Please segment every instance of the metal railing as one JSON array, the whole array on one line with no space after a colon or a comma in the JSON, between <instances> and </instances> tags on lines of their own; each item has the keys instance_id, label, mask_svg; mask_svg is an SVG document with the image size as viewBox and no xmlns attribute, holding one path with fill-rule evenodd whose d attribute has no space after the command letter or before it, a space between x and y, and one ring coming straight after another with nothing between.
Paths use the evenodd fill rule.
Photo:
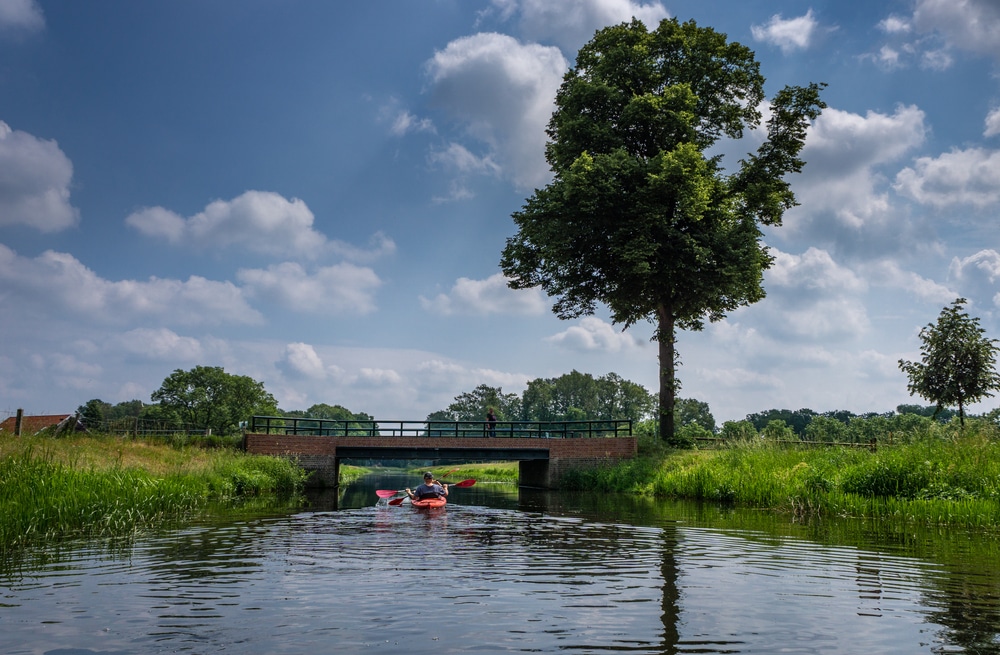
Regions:
<instances>
[{"instance_id":1,"label":"metal railing","mask_svg":"<svg viewBox=\"0 0 1000 655\"><path fill-rule=\"evenodd\" d=\"M608 438L632 436L632 420L542 421L463 421L351 420L341 420L289 417L253 416L248 427L250 433L326 436L364 436L469 438L480 437L511 438Z\"/></svg>"}]
</instances>

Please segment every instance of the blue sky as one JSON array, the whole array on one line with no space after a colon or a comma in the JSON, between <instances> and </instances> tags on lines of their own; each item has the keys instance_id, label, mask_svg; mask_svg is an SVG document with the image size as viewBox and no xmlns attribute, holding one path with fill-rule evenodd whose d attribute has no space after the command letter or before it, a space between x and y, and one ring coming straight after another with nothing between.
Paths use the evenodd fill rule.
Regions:
<instances>
[{"instance_id":1,"label":"blue sky","mask_svg":"<svg viewBox=\"0 0 1000 655\"><path fill-rule=\"evenodd\" d=\"M0 0L0 412L63 413L95 397L112 403L149 397L171 371L207 364L261 380L286 411L334 403L384 419L421 419L481 383L520 394L528 380L579 371L599 376L612 372L657 391L657 364L651 324L622 331L605 313L561 322L541 292L507 290L498 265L500 252L515 228L509 215L550 178L542 153L553 97L578 48L603 26L638 17L650 26L665 17L695 20L755 49L771 95L786 84L825 83L828 108L809 131L803 173L791 179L801 204L765 236L776 262L765 278L766 299L696 333L679 334L681 395L707 402L719 423L771 408L884 412L913 401L896 361L919 358L918 331L960 295L991 337L1000 337L1000 4L995 0L818 1L678 0L389 0L377 2L290 0L148 1ZM729 162L755 148L751 134L722 148ZM973 411L997 407L990 398Z\"/></svg>"}]
</instances>

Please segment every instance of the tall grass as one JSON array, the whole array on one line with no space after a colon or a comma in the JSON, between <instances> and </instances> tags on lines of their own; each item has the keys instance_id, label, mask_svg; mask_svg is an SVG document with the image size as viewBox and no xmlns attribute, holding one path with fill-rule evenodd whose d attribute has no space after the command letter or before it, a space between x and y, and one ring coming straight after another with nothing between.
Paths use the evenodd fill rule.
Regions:
<instances>
[{"instance_id":1,"label":"tall grass","mask_svg":"<svg viewBox=\"0 0 1000 655\"><path fill-rule=\"evenodd\" d=\"M933 525L955 525L1000 528L1000 434L994 425L979 422L961 431L949 425L928 431L924 424L919 435L895 435L895 446L881 445L874 454L866 449L833 446L817 447L796 446L759 439L735 442L719 450L653 453L616 466L588 471L574 471L563 480L564 486L580 489L627 491L656 497L696 499L770 509L797 514L861 517Z\"/></svg>"},{"instance_id":2,"label":"tall grass","mask_svg":"<svg viewBox=\"0 0 1000 655\"><path fill-rule=\"evenodd\" d=\"M124 537L167 521L179 521L216 504L237 504L246 499L270 494L280 498L301 493L306 473L290 462L275 458L250 456L231 450L206 450L159 445L110 437L66 439L10 438L0 439L0 551L55 538L80 535L110 537Z\"/></svg>"}]
</instances>

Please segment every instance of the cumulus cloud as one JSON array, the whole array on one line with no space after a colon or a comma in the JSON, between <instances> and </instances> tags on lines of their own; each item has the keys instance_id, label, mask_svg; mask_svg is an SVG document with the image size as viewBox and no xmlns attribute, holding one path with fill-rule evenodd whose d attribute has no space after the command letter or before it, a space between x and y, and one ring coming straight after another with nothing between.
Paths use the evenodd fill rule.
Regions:
<instances>
[{"instance_id":1,"label":"cumulus cloud","mask_svg":"<svg viewBox=\"0 0 1000 655\"><path fill-rule=\"evenodd\" d=\"M148 359L176 363L184 362L194 364L201 362L205 353L199 340L195 338L182 336L167 328L136 328L115 337L115 346L128 354Z\"/></svg>"},{"instance_id":2,"label":"cumulus cloud","mask_svg":"<svg viewBox=\"0 0 1000 655\"><path fill-rule=\"evenodd\" d=\"M809 47L817 31L818 23L813 15L812 9L809 9L805 15L784 20L780 14L773 15L767 25L752 25L751 31L755 40L779 47L783 54L789 54L797 50L803 50Z\"/></svg>"},{"instance_id":3,"label":"cumulus cloud","mask_svg":"<svg viewBox=\"0 0 1000 655\"><path fill-rule=\"evenodd\" d=\"M13 32L18 33L28 33L42 31L45 26L44 14L37 0L0 0L0 34Z\"/></svg>"},{"instance_id":4,"label":"cumulus cloud","mask_svg":"<svg viewBox=\"0 0 1000 655\"><path fill-rule=\"evenodd\" d=\"M0 245L0 284L7 297L12 297L22 312L43 316L69 314L102 323L125 323L132 321L154 320L158 322L185 325L251 324L262 322L262 316L248 305L242 291L230 282L213 281L197 276L191 276L185 281L152 277L145 281L131 280L110 281L102 278L70 254L48 251L33 259L22 258L6 246Z\"/></svg>"},{"instance_id":5,"label":"cumulus cloud","mask_svg":"<svg viewBox=\"0 0 1000 655\"><path fill-rule=\"evenodd\" d=\"M631 0L519 0L493 0L493 5L504 19L520 14L518 26L522 35L530 41L556 43L570 56L574 56L581 46L591 39L596 31L607 26L629 21L634 17L640 20L650 29L655 28L662 19L669 18L669 14L661 2L642 3Z\"/></svg>"},{"instance_id":6,"label":"cumulus cloud","mask_svg":"<svg viewBox=\"0 0 1000 655\"><path fill-rule=\"evenodd\" d=\"M888 44L881 50L883 55L888 47L894 55L890 60L877 55L870 57L887 68L895 68L913 62L924 68L940 71L950 68L954 62L953 51L964 51L995 58L1000 57L1000 6L993 0L916 0L912 16L890 15L877 25L893 42L893 46Z\"/></svg>"},{"instance_id":7,"label":"cumulus cloud","mask_svg":"<svg viewBox=\"0 0 1000 655\"><path fill-rule=\"evenodd\" d=\"M308 344L299 342L288 344L282 358L278 363L279 368L294 377L318 380L325 378L327 373L322 360L313 347Z\"/></svg>"},{"instance_id":8,"label":"cumulus cloud","mask_svg":"<svg viewBox=\"0 0 1000 655\"><path fill-rule=\"evenodd\" d=\"M912 20L914 27L921 32L938 32L945 38L948 46L994 57L1000 56L1000 5L994 0L917 0Z\"/></svg>"},{"instance_id":9,"label":"cumulus cloud","mask_svg":"<svg viewBox=\"0 0 1000 655\"><path fill-rule=\"evenodd\" d=\"M920 203L942 208L962 204L982 209L1000 204L1000 151L993 151L980 148L971 148L966 150L957 150L934 157L922 157L917 159L913 167L905 168L897 174L894 188L901 194L911 198Z\"/></svg>"},{"instance_id":10,"label":"cumulus cloud","mask_svg":"<svg viewBox=\"0 0 1000 655\"><path fill-rule=\"evenodd\" d=\"M851 270L836 263L828 252L810 247L804 254L797 255L771 250L775 260L772 268L765 273L765 287L768 292L768 312L760 317L759 328L771 336L808 340L825 339L829 340L853 338L868 330L869 324L865 307L859 298L867 288L867 282Z\"/></svg>"},{"instance_id":11,"label":"cumulus cloud","mask_svg":"<svg viewBox=\"0 0 1000 655\"><path fill-rule=\"evenodd\" d=\"M562 332L546 338L546 341L570 350L585 352L609 352L613 353L640 347L639 341L630 334L617 329L612 325L598 318L592 316L588 316L581 319L579 323Z\"/></svg>"},{"instance_id":12,"label":"cumulus cloud","mask_svg":"<svg viewBox=\"0 0 1000 655\"><path fill-rule=\"evenodd\" d=\"M558 49L534 44L523 44L510 36L494 33L481 33L454 40L427 62L431 101L446 111L460 123L466 135L489 149L488 155L468 156L449 147L451 161L493 174L498 169L521 189L529 190L545 184L550 175L544 158L545 127L554 108L554 97L568 64Z\"/></svg>"},{"instance_id":13,"label":"cumulus cloud","mask_svg":"<svg viewBox=\"0 0 1000 655\"><path fill-rule=\"evenodd\" d=\"M493 314L516 315L537 315L544 312L547 305L541 289L513 290L507 286L507 280L500 272L484 280L475 280L463 277L457 280L448 294L440 294L431 300L420 296L421 305L428 311L447 315L460 314L470 314L487 315Z\"/></svg>"},{"instance_id":14,"label":"cumulus cloud","mask_svg":"<svg viewBox=\"0 0 1000 655\"><path fill-rule=\"evenodd\" d=\"M957 257L952 260L949 270L949 278L958 285L961 296L969 299L973 305L1000 307L1000 253L992 249L985 249L964 258ZM951 296L948 301L954 300L955 296Z\"/></svg>"},{"instance_id":15,"label":"cumulus cloud","mask_svg":"<svg viewBox=\"0 0 1000 655\"><path fill-rule=\"evenodd\" d=\"M0 120L0 227L20 224L31 227L43 232L55 232L75 225L79 219L79 211L70 205L70 185L73 173L72 163L54 141L45 141L20 130L12 130L8 124Z\"/></svg>"},{"instance_id":16,"label":"cumulus cloud","mask_svg":"<svg viewBox=\"0 0 1000 655\"><path fill-rule=\"evenodd\" d=\"M791 233L806 232L810 238L828 240L850 249L890 246L898 249L911 240L907 230L915 229L901 220L889 201L889 181L880 172L881 167L897 160L924 142L927 131L924 112L914 106L899 106L892 115L869 111L864 116L828 107L809 130L802 156L807 162L802 173L791 180L801 207L789 211L786 223Z\"/></svg>"},{"instance_id":17,"label":"cumulus cloud","mask_svg":"<svg viewBox=\"0 0 1000 655\"><path fill-rule=\"evenodd\" d=\"M237 278L243 283L248 294L253 297L300 312L330 314L347 313L368 314L376 310L374 293L382 283L376 274L369 268L346 263L320 268L311 273L298 263L286 262L263 269L242 269L237 272Z\"/></svg>"},{"instance_id":18,"label":"cumulus cloud","mask_svg":"<svg viewBox=\"0 0 1000 655\"><path fill-rule=\"evenodd\" d=\"M990 111L985 120L985 125L984 136L988 137L1000 135L1000 107L998 107Z\"/></svg>"}]
</instances>

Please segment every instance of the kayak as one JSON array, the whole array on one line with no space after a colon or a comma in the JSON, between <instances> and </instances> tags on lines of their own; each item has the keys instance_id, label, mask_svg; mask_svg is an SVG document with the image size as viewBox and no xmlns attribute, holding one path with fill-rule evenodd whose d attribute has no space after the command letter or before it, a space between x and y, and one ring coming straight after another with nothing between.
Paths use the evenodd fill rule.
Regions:
<instances>
[{"instance_id":1,"label":"kayak","mask_svg":"<svg viewBox=\"0 0 1000 655\"><path fill-rule=\"evenodd\" d=\"M412 506L418 508L431 508L442 507L446 505L447 499L443 497L438 498L427 498L411 501Z\"/></svg>"}]
</instances>

